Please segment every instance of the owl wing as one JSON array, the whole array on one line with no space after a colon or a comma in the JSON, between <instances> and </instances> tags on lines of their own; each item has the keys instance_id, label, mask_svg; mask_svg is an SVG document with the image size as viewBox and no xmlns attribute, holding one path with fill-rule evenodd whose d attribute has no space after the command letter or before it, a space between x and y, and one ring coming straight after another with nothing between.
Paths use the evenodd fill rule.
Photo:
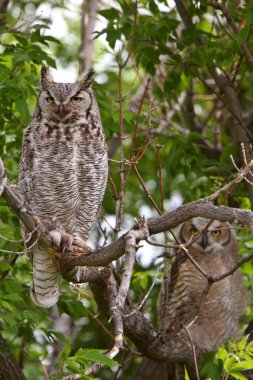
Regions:
<instances>
[{"instance_id":1,"label":"owl wing","mask_svg":"<svg viewBox=\"0 0 253 380\"><path fill-rule=\"evenodd\" d=\"M26 254L33 265L33 280L30 291L33 301L38 305L44 307L49 307L53 305L58 301L59 291L57 282L58 272L58 267L56 262L50 252L50 249L46 250L41 250L37 243L31 248L33 249ZM24 135L19 171L19 190L23 198L24 207L28 209L31 213L33 211L34 189L36 178L36 170L34 163L36 158L33 143L31 128L32 123L27 129ZM28 237L28 232L23 224L21 227L23 239L25 243ZM24 243L29 246L29 241L28 244Z\"/></svg>"},{"instance_id":2,"label":"owl wing","mask_svg":"<svg viewBox=\"0 0 253 380\"><path fill-rule=\"evenodd\" d=\"M26 130L24 135L21 155L19 167L19 172L18 185L19 191L22 196L22 200L23 206L31 212L31 204L33 197L33 192L35 176L34 169L34 149L31 142L31 125ZM21 226L22 237L25 243L26 239L27 241L28 236L28 232L23 224ZM31 259L31 257L27 256Z\"/></svg>"}]
</instances>

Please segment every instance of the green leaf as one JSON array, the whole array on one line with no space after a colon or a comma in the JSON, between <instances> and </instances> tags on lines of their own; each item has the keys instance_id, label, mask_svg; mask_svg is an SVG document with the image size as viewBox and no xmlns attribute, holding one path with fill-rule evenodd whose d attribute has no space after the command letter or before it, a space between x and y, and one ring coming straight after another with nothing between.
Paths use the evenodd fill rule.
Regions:
<instances>
[{"instance_id":1,"label":"green leaf","mask_svg":"<svg viewBox=\"0 0 253 380\"><path fill-rule=\"evenodd\" d=\"M248 378L244 376L244 375L239 372L238 373L234 372L236 373L230 373L231 376L239 380L248 380Z\"/></svg>"},{"instance_id":2,"label":"green leaf","mask_svg":"<svg viewBox=\"0 0 253 380\"><path fill-rule=\"evenodd\" d=\"M186 367L184 367L185 376L184 374L185 377L183 378L186 380L190 380L190 378L187 371Z\"/></svg>"},{"instance_id":3,"label":"green leaf","mask_svg":"<svg viewBox=\"0 0 253 380\"><path fill-rule=\"evenodd\" d=\"M82 370L82 366L76 361L72 359L74 358L68 358L66 361L66 365L69 370L75 373L80 373Z\"/></svg>"},{"instance_id":4,"label":"green leaf","mask_svg":"<svg viewBox=\"0 0 253 380\"><path fill-rule=\"evenodd\" d=\"M253 13L252 11L248 11L246 12L245 13L245 18L247 22L247 24L251 25L253 22Z\"/></svg>"},{"instance_id":5,"label":"green leaf","mask_svg":"<svg viewBox=\"0 0 253 380\"><path fill-rule=\"evenodd\" d=\"M220 360L224 361L228 358L229 354L227 350L223 347L219 348L219 349L216 355L218 359L222 359Z\"/></svg>"},{"instance_id":6,"label":"green leaf","mask_svg":"<svg viewBox=\"0 0 253 380\"><path fill-rule=\"evenodd\" d=\"M155 15L158 15L160 13L159 9L154 0L149 0L149 8L151 12Z\"/></svg>"},{"instance_id":7,"label":"green leaf","mask_svg":"<svg viewBox=\"0 0 253 380\"><path fill-rule=\"evenodd\" d=\"M214 352L207 352L203 357L200 367L201 368L200 371L201 376L205 377L209 377L213 380L219 380L222 370L222 365L220 365L219 361L216 360L216 353Z\"/></svg>"},{"instance_id":8,"label":"green leaf","mask_svg":"<svg viewBox=\"0 0 253 380\"><path fill-rule=\"evenodd\" d=\"M79 349L76 353L74 357L75 357L77 361L80 358L94 362L98 362L98 363L106 365L110 367L117 365L118 363L112 359L108 358L106 355L104 350L96 349Z\"/></svg>"},{"instance_id":9,"label":"green leaf","mask_svg":"<svg viewBox=\"0 0 253 380\"><path fill-rule=\"evenodd\" d=\"M33 331L31 327L27 326L20 326L18 330L18 336L22 337L24 338L27 343L28 341L28 343L33 341Z\"/></svg>"},{"instance_id":10,"label":"green leaf","mask_svg":"<svg viewBox=\"0 0 253 380\"><path fill-rule=\"evenodd\" d=\"M244 351L247 345L247 342L248 338L249 337L245 336L238 342L238 350L242 351L243 349Z\"/></svg>"},{"instance_id":11,"label":"green leaf","mask_svg":"<svg viewBox=\"0 0 253 380\"><path fill-rule=\"evenodd\" d=\"M234 371L243 371L251 369L253 369L253 359L251 360L244 360L236 363L231 366L229 374L230 373L232 373Z\"/></svg>"},{"instance_id":12,"label":"green leaf","mask_svg":"<svg viewBox=\"0 0 253 380\"><path fill-rule=\"evenodd\" d=\"M121 13L116 9L112 7L107 9L99 10L97 13L104 17L108 20L112 21L121 17Z\"/></svg>"},{"instance_id":13,"label":"green leaf","mask_svg":"<svg viewBox=\"0 0 253 380\"><path fill-rule=\"evenodd\" d=\"M0 271L3 272L4 272L12 268L7 262L0 262Z\"/></svg>"},{"instance_id":14,"label":"green leaf","mask_svg":"<svg viewBox=\"0 0 253 380\"><path fill-rule=\"evenodd\" d=\"M62 350L60 356L60 361L65 361L68 357L71 351L71 344L69 339L67 339L63 349Z\"/></svg>"},{"instance_id":15,"label":"green leaf","mask_svg":"<svg viewBox=\"0 0 253 380\"><path fill-rule=\"evenodd\" d=\"M227 359L225 359L224 364L224 368L228 373L232 367L233 364L235 360L236 359L232 356L228 357Z\"/></svg>"},{"instance_id":16,"label":"green leaf","mask_svg":"<svg viewBox=\"0 0 253 380\"><path fill-rule=\"evenodd\" d=\"M4 300L0 300L0 306L1 306L6 309L10 311L14 311L15 309L10 303Z\"/></svg>"},{"instance_id":17,"label":"green leaf","mask_svg":"<svg viewBox=\"0 0 253 380\"><path fill-rule=\"evenodd\" d=\"M59 313L61 314L64 312L72 317L72 318L77 319L78 319L86 315L87 314L87 310L86 309L83 305L81 301L71 299L67 298L61 298L57 304Z\"/></svg>"}]
</instances>

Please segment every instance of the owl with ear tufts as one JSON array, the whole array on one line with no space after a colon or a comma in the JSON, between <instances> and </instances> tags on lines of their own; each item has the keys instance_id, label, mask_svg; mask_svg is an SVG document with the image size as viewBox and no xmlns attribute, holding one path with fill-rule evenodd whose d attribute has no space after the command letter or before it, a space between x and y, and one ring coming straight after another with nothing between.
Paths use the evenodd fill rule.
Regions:
<instances>
[{"instance_id":1,"label":"owl with ear tufts","mask_svg":"<svg viewBox=\"0 0 253 380\"><path fill-rule=\"evenodd\" d=\"M86 243L98 213L106 187L108 171L108 159L104 133L95 96L92 89L93 71L75 83L60 83L54 82L47 67L43 66L41 70L41 82L35 111L31 123L24 134L19 175L19 189L23 197L24 204L47 228L56 246L69 251L73 244L87 251L91 251ZM31 249L30 259L33 265L33 281L31 289L31 296L35 303L43 307L50 307L56 303L59 296L59 290L57 281L58 273L58 267L57 262L49 250L44 250L36 243ZM26 240L29 233L23 227L23 235Z\"/></svg>"},{"instance_id":2,"label":"owl with ear tufts","mask_svg":"<svg viewBox=\"0 0 253 380\"><path fill-rule=\"evenodd\" d=\"M171 267L170 280L166 293L163 285L160 300L160 320L165 330L166 339L179 339L188 342L190 347L189 337L184 328L187 327L188 331L195 346L199 360L204 352L217 350L222 344L230 339L240 338L239 317L245 305L246 295L241 276L240 270L239 270L217 282L211 283L210 289L207 279L196 266L197 265L210 276L214 278L229 272L236 265L238 258L238 248L234 231L228 223L223 223L217 220L209 220L198 216L182 224L178 238L185 245L195 264L189 259L181 247L176 253L175 260ZM168 379L179 379L184 378L184 373L180 375L168 376ZM179 374L181 364L189 365L189 362L184 362L181 357L181 361L176 367ZM196 379L193 374L190 379ZM192 361L190 366L194 367Z\"/></svg>"}]
</instances>

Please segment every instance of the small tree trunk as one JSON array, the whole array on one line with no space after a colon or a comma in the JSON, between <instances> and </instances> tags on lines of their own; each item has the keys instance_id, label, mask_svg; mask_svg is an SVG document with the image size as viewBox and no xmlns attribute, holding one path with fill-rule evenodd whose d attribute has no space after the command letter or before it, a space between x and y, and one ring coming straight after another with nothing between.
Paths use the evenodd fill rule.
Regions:
<instances>
[{"instance_id":1,"label":"small tree trunk","mask_svg":"<svg viewBox=\"0 0 253 380\"><path fill-rule=\"evenodd\" d=\"M17 362L11 352L7 344L0 334L0 380L25 380L25 378Z\"/></svg>"},{"instance_id":2,"label":"small tree trunk","mask_svg":"<svg viewBox=\"0 0 253 380\"><path fill-rule=\"evenodd\" d=\"M93 35L95 27L96 18L96 14L98 7L98 0L84 0L82 8L82 39L81 43L80 62L80 74L84 73L84 72L89 70L93 66L94 44L94 35Z\"/></svg>"}]
</instances>

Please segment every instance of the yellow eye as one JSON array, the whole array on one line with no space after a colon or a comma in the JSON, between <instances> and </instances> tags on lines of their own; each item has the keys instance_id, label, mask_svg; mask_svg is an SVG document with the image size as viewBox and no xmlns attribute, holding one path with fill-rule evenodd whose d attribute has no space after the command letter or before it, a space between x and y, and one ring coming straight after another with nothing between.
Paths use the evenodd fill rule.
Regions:
<instances>
[{"instance_id":1,"label":"yellow eye","mask_svg":"<svg viewBox=\"0 0 253 380\"><path fill-rule=\"evenodd\" d=\"M77 103L81 101L82 99L82 97L74 96L71 98L71 101Z\"/></svg>"},{"instance_id":2,"label":"yellow eye","mask_svg":"<svg viewBox=\"0 0 253 380\"><path fill-rule=\"evenodd\" d=\"M198 236L200 232L199 231L197 228L193 227L192 227L190 231L193 236Z\"/></svg>"},{"instance_id":3,"label":"yellow eye","mask_svg":"<svg viewBox=\"0 0 253 380\"><path fill-rule=\"evenodd\" d=\"M47 102L49 103L53 103L54 101L53 97L50 96L46 98Z\"/></svg>"},{"instance_id":4,"label":"yellow eye","mask_svg":"<svg viewBox=\"0 0 253 380\"><path fill-rule=\"evenodd\" d=\"M214 230L211 232L212 236L216 237L220 236L221 232L220 230Z\"/></svg>"}]
</instances>

